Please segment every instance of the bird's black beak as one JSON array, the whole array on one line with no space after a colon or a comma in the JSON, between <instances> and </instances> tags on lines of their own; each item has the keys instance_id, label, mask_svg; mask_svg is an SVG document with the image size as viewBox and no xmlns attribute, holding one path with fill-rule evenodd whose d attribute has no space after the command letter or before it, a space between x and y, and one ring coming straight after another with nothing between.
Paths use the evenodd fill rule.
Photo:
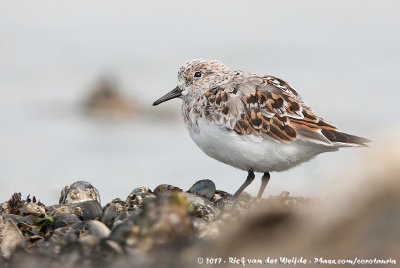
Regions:
<instances>
[{"instance_id":1,"label":"bird's black beak","mask_svg":"<svg viewBox=\"0 0 400 268\"><path fill-rule=\"evenodd\" d=\"M177 87L160 98L153 103L153 106L155 106L161 103L169 100L175 98L180 97L182 94L182 90L181 90L178 85Z\"/></svg>"}]
</instances>

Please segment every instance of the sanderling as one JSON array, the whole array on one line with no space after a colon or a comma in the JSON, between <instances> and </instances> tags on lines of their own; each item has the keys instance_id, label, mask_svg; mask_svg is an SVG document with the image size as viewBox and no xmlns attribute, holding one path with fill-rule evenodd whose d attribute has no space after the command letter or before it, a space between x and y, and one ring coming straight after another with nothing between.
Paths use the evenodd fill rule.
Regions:
<instances>
[{"instance_id":1,"label":"sanderling","mask_svg":"<svg viewBox=\"0 0 400 268\"><path fill-rule=\"evenodd\" d=\"M272 76L260 76L245 71L231 70L221 63L214 60L196 59L183 64L178 73L178 86L152 104L157 105L168 100L179 97L183 100L182 109L185 124L193 140L208 156L237 168L248 171L247 179L235 193L236 198L254 179L254 172L263 172L261 187L258 193L260 199L270 178L269 172L286 170L309 160L320 153L337 150L341 147L348 147L367 146L368 139L344 133L338 130L335 126L318 116L305 102L293 87L282 79Z\"/></svg>"}]
</instances>

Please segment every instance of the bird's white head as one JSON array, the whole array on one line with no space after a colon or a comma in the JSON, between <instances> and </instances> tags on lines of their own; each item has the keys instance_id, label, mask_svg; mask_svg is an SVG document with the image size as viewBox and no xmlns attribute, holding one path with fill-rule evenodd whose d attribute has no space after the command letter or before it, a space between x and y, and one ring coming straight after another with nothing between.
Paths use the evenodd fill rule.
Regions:
<instances>
[{"instance_id":1,"label":"bird's white head","mask_svg":"<svg viewBox=\"0 0 400 268\"><path fill-rule=\"evenodd\" d=\"M181 68L178 73L178 83L177 87L153 103L153 105L157 105L168 100L178 97L189 103L199 98L206 91L214 87L223 81L229 78L230 70L225 65L220 62L215 60L197 59L186 62Z\"/></svg>"}]
</instances>

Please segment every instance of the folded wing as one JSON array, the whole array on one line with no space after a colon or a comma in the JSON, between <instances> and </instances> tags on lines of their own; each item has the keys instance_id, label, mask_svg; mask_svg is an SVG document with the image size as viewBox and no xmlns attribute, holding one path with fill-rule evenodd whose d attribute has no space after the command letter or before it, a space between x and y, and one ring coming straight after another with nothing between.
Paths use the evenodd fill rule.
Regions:
<instances>
[{"instance_id":1,"label":"folded wing","mask_svg":"<svg viewBox=\"0 0 400 268\"><path fill-rule=\"evenodd\" d=\"M359 137L341 132L333 125L315 114L310 107L308 107L296 90L286 82L278 78L271 76L257 77L259 76L249 76L251 77L238 78L210 90L205 93L203 97L203 102L205 106L202 110L206 118L215 122L235 132L240 135L246 135L253 134L271 138L277 142L285 143L289 143L297 139L329 146L365 146L369 140Z\"/></svg>"}]
</instances>

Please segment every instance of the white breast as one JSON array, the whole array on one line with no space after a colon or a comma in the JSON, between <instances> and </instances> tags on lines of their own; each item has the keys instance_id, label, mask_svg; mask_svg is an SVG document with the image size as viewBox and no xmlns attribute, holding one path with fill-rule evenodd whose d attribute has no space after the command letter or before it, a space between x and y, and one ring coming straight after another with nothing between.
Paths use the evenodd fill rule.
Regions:
<instances>
[{"instance_id":1,"label":"white breast","mask_svg":"<svg viewBox=\"0 0 400 268\"><path fill-rule=\"evenodd\" d=\"M197 124L187 124L188 129L193 140L207 155L217 160L243 170L248 170L251 168L256 172L282 171L300 164L309 160L319 153L334 150L333 148L297 140L288 144L279 143L267 137L252 135L239 135L234 132L223 128L215 123L211 123L203 118L197 118Z\"/></svg>"}]
</instances>

